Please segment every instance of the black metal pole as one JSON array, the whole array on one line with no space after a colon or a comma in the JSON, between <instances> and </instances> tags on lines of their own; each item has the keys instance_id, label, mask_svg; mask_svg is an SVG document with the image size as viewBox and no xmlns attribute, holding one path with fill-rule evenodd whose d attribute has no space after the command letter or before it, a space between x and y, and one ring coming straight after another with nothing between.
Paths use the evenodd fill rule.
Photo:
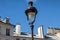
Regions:
<instances>
[{"instance_id":1,"label":"black metal pole","mask_svg":"<svg viewBox=\"0 0 60 40\"><path fill-rule=\"evenodd\" d=\"M32 40L34 40L34 25L29 26L31 27L31 32Z\"/></svg>"}]
</instances>

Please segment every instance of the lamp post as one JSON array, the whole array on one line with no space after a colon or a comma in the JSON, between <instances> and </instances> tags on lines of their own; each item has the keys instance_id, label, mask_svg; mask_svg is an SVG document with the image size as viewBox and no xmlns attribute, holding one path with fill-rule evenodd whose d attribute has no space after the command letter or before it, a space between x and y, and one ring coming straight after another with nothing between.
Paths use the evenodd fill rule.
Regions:
<instances>
[{"instance_id":1,"label":"lamp post","mask_svg":"<svg viewBox=\"0 0 60 40\"><path fill-rule=\"evenodd\" d=\"M27 19L29 23L31 30L31 32L32 40L34 40L34 36L33 38L34 34L34 31L33 33L34 27L34 25L33 25L35 21L37 13L37 9L33 6L33 2L31 1L27 4L29 4L29 6L25 11L25 13L27 17Z\"/></svg>"}]
</instances>

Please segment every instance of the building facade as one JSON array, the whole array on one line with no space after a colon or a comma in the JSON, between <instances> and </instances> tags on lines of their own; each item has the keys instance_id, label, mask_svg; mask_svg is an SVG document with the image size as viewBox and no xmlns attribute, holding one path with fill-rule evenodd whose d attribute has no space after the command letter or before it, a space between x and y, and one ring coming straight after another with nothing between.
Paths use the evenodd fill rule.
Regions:
<instances>
[{"instance_id":1,"label":"building facade","mask_svg":"<svg viewBox=\"0 0 60 40\"><path fill-rule=\"evenodd\" d=\"M5 18L2 20L0 20L0 40L31 40L31 34L23 32L21 32L20 27L21 29L21 25L19 24L14 25L9 22L9 18L5 17L7 18ZM47 34L45 35L44 36L43 26L39 26L38 29L38 33L34 35L34 40L60 40L60 29L58 28L48 28ZM15 28L16 28L16 30L12 30Z\"/></svg>"},{"instance_id":2,"label":"building facade","mask_svg":"<svg viewBox=\"0 0 60 40\"><path fill-rule=\"evenodd\" d=\"M7 18L5 18L2 20L0 20L0 40L31 40L31 34L27 33L21 32L20 27L22 25L18 24L14 25L9 22L9 18L5 17ZM44 38L43 32L41 31L43 31L43 27L41 26L39 27L38 28L38 34L34 35L34 40L43 40ZM15 31L12 29L16 28L16 30Z\"/></svg>"}]
</instances>

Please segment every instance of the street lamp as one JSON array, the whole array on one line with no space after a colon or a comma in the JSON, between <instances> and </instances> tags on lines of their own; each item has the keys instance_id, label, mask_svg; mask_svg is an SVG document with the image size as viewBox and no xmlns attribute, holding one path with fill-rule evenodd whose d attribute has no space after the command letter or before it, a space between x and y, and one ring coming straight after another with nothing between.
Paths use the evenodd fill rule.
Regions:
<instances>
[{"instance_id":1,"label":"street lamp","mask_svg":"<svg viewBox=\"0 0 60 40\"><path fill-rule=\"evenodd\" d=\"M32 39L33 40L34 40L33 34L34 35L33 31L34 29L34 25L33 25L35 21L37 13L37 9L34 7L33 6L33 2L31 1L29 2L29 6L25 11L25 13L27 17L28 22L29 20L30 29L31 27L31 31L32 35L31 33Z\"/></svg>"}]
</instances>

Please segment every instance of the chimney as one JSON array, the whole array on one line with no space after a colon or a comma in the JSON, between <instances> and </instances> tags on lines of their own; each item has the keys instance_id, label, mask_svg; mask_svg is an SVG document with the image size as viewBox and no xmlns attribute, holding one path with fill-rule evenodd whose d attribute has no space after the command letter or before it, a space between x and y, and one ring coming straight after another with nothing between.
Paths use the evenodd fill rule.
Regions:
<instances>
[{"instance_id":1,"label":"chimney","mask_svg":"<svg viewBox=\"0 0 60 40\"><path fill-rule=\"evenodd\" d=\"M43 38L44 38L43 26L42 25L38 27L38 37Z\"/></svg>"},{"instance_id":2,"label":"chimney","mask_svg":"<svg viewBox=\"0 0 60 40\"><path fill-rule=\"evenodd\" d=\"M20 35L21 34L20 29L20 24L16 24L16 35Z\"/></svg>"},{"instance_id":3,"label":"chimney","mask_svg":"<svg viewBox=\"0 0 60 40\"><path fill-rule=\"evenodd\" d=\"M7 17L3 19L4 24L5 23L9 23L9 18Z\"/></svg>"}]
</instances>

